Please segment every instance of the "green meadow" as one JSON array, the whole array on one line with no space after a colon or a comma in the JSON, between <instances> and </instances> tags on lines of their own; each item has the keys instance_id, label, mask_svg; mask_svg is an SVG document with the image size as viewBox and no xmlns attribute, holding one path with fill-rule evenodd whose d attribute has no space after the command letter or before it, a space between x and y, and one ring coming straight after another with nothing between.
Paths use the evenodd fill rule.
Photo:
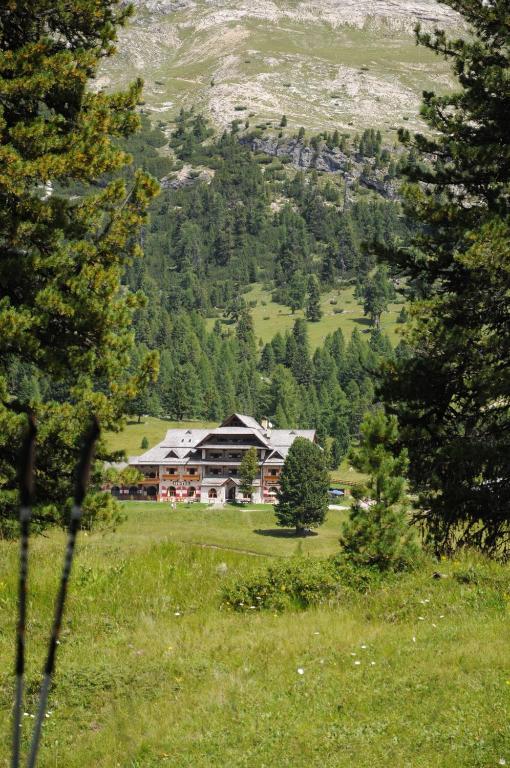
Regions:
<instances>
[{"instance_id":1,"label":"green meadow","mask_svg":"<svg viewBox=\"0 0 510 768\"><path fill-rule=\"evenodd\" d=\"M161 766L223 767L362 768L488 768L510 762L509 698L510 688L509 612L510 570L475 558L426 564L419 570L364 593L347 592L338 604L303 611L234 613L220 602L222 586L283 557L319 557L336 551L341 512L334 512L315 538L260 534L275 528L270 508L209 510L197 505L172 511L160 504L127 505L127 521L115 532L80 535L49 711L44 726L40 768L154 768ZM28 739L64 540L60 531L35 539L31 547L27 682L23 736ZM0 542L0 767L8 767L18 544ZM446 578L431 578L438 569Z\"/></svg>"},{"instance_id":2,"label":"green meadow","mask_svg":"<svg viewBox=\"0 0 510 768\"><path fill-rule=\"evenodd\" d=\"M353 289L351 287L332 290L321 295L321 305L323 316L319 322L308 322L307 326L311 349L314 349L322 344L326 335L340 328L348 341L352 332L356 328L363 334L370 334L370 323L363 313L363 308L353 296ZM260 284L255 284L249 292L243 294L245 301L250 304L250 310L253 318L256 337L265 343L271 340L277 332L284 333L291 330L296 319L305 317L303 310L298 310L294 313L287 307L272 301L270 292ZM381 330L388 335L393 344L399 342L399 331L402 326L396 323L402 304L390 304L387 311L381 315ZM215 320L211 318L207 321L209 329L213 327ZM224 324L228 327L228 321Z\"/></svg>"}]
</instances>

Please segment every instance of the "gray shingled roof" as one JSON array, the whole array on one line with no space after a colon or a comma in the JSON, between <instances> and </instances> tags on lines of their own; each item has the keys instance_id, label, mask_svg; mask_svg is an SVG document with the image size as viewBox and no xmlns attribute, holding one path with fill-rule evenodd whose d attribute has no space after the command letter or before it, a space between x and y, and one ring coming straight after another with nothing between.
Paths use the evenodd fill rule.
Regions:
<instances>
[{"instance_id":1,"label":"gray shingled roof","mask_svg":"<svg viewBox=\"0 0 510 768\"><path fill-rule=\"evenodd\" d=\"M313 441L315 434L315 430L285 430L277 429L264 432L261 426L251 417L238 414L233 414L244 423L250 422L256 426L236 427L219 427L211 429L172 429L168 430L162 442L137 457L130 457L129 464L161 464L184 465L189 462L191 453L207 437L211 435L242 435L257 436L267 448L277 449L285 458L289 448L297 437L304 437ZM278 462L278 458L272 459L268 456L266 463ZM172 451L174 456L167 456Z\"/></svg>"},{"instance_id":2,"label":"gray shingled roof","mask_svg":"<svg viewBox=\"0 0 510 768\"><path fill-rule=\"evenodd\" d=\"M260 431L264 430L262 427L253 417L238 413L234 413L222 422L221 426L235 417L240 421L248 428L254 429Z\"/></svg>"}]
</instances>

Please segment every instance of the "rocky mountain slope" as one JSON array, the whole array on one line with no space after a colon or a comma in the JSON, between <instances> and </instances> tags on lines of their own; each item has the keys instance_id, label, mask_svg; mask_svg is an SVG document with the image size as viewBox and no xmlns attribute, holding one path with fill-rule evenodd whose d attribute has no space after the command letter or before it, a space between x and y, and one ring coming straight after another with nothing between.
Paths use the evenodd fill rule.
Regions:
<instances>
[{"instance_id":1,"label":"rocky mountain slope","mask_svg":"<svg viewBox=\"0 0 510 768\"><path fill-rule=\"evenodd\" d=\"M136 0L137 14L120 36L119 54L109 62L97 81L100 88L123 84L137 75L146 81L145 96L148 110L166 121L182 106L198 105L219 125L226 125L236 118L255 124L269 121L275 126L283 113L287 115L290 128L302 125L311 130L360 128L376 126L390 131L405 120L414 128L422 89L445 90L449 85L448 71L443 61L414 44L413 27L419 20L423 25L449 27L459 24L454 13L432 0L191 0Z\"/></svg>"}]
</instances>

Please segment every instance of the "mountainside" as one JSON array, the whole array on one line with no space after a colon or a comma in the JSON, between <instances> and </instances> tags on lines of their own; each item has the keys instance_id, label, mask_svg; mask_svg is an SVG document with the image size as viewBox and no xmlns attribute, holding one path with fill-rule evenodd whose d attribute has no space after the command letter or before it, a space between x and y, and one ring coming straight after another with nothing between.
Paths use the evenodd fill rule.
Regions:
<instances>
[{"instance_id":1,"label":"mountainside","mask_svg":"<svg viewBox=\"0 0 510 768\"><path fill-rule=\"evenodd\" d=\"M120 36L119 53L108 63L98 79L99 87L117 86L136 76L144 77L147 108L165 121L182 107L194 105L208 113L219 126L238 118L256 123L279 120L286 113L290 126L302 126L313 130L376 127L389 131L407 119L410 126L416 125L421 91L427 89L439 91L449 88L449 74L444 62L414 44L413 27L418 21L426 26L450 27L460 24L456 15L433 0L414 0L399 2L388 0L321 0L303 2L260 0L254 4L244 0L136 0L137 14Z\"/></svg>"}]
</instances>

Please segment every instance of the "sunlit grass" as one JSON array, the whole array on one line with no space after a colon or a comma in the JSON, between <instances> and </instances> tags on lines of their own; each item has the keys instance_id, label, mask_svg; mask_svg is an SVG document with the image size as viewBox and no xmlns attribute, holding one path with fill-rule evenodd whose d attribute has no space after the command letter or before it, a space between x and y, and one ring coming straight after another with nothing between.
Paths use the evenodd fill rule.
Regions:
<instances>
[{"instance_id":1,"label":"sunlit grass","mask_svg":"<svg viewBox=\"0 0 510 768\"><path fill-rule=\"evenodd\" d=\"M49 710L43 733L42 768L155 768L161 766L260 768L265 766L383 768L483 768L510 761L508 609L509 568L480 562L427 562L422 570L366 595L347 596L340 606L304 612L234 614L220 607L220 590L224 581L262 567L272 559L178 542L190 522L187 511L178 509L177 519L148 505L139 505L116 534L81 535ZM60 532L35 540L31 555L28 648L28 697L25 704L24 733L26 740L31 719L64 539ZM17 553L17 544L0 542L0 766L8 766ZM248 522L238 510L230 510L213 525L194 528L193 535L205 545L221 529L236 528L236 542L250 550L256 517ZM437 568L448 578L430 578ZM237 526L230 516L240 514Z\"/></svg>"}]
</instances>

